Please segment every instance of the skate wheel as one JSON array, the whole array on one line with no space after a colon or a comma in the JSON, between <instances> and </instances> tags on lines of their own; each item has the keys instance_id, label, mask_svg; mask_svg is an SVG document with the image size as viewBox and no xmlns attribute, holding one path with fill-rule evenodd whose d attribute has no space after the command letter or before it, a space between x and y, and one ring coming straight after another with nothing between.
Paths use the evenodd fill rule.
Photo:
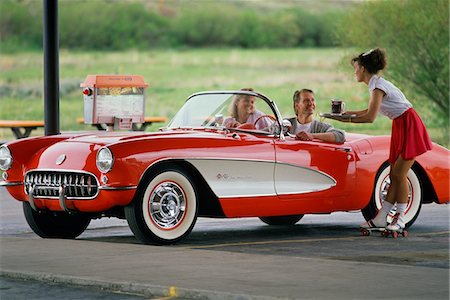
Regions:
<instances>
[{"instance_id":1,"label":"skate wheel","mask_svg":"<svg viewBox=\"0 0 450 300\"><path fill-rule=\"evenodd\" d=\"M403 231L402 234L403 237L407 237L409 233L407 232L409 231Z\"/></svg>"},{"instance_id":2,"label":"skate wheel","mask_svg":"<svg viewBox=\"0 0 450 300\"><path fill-rule=\"evenodd\" d=\"M369 236L370 235L370 231L366 229L362 229L360 230L363 236Z\"/></svg>"},{"instance_id":3,"label":"skate wheel","mask_svg":"<svg viewBox=\"0 0 450 300\"><path fill-rule=\"evenodd\" d=\"M398 232L394 231L391 233L391 234L393 238L398 238Z\"/></svg>"},{"instance_id":4,"label":"skate wheel","mask_svg":"<svg viewBox=\"0 0 450 300\"><path fill-rule=\"evenodd\" d=\"M386 229L385 231L383 231L381 232L381 236L386 237L388 237L389 233Z\"/></svg>"}]
</instances>

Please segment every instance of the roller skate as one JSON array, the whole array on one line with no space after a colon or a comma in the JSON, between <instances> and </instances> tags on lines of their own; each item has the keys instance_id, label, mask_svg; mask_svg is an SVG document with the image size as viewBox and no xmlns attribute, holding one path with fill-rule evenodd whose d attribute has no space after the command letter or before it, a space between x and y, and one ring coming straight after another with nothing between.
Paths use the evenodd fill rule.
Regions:
<instances>
[{"instance_id":1,"label":"roller skate","mask_svg":"<svg viewBox=\"0 0 450 300\"><path fill-rule=\"evenodd\" d=\"M388 225L386 218L387 217L383 214L378 213L373 219L361 224L359 229L363 236L368 236L370 235L372 231L378 231L382 233L386 230L386 226Z\"/></svg>"},{"instance_id":2,"label":"roller skate","mask_svg":"<svg viewBox=\"0 0 450 300\"><path fill-rule=\"evenodd\" d=\"M400 213L396 213L393 217L393 219L391 223L387 226L386 225L385 231L381 234L387 238L390 234L393 238L397 238L400 235L404 236L402 237L406 237L408 236L408 232L405 228L405 224L403 221L403 217Z\"/></svg>"}]
</instances>

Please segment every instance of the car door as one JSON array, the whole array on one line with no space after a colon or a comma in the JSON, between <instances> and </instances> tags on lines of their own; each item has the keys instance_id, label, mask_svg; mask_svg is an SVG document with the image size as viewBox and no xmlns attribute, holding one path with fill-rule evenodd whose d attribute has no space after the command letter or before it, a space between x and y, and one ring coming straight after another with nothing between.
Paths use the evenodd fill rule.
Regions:
<instances>
[{"instance_id":1,"label":"car door","mask_svg":"<svg viewBox=\"0 0 450 300\"><path fill-rule=\"evenodd\" d=\"M351 206L347 197L355 187L356 174L355 167L355 155L352 147L348 144L338 144L315 141L301 141L287 135L284 140L276 140L275 145L276 165L275 163L274 179L276 192L280 199L285 200L298 200L309 201L314 211L331 210L344 209Z\"/></svg>"}]
</instances>

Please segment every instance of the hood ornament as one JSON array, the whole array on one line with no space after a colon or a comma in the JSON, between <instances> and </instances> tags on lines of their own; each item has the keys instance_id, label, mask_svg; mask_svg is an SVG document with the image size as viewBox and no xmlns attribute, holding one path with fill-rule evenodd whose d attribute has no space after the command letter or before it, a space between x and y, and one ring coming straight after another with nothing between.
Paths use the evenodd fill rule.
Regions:
<instances>
[{"instance_id":1,"label":"hood ornament","mask_svg":"<svg viewBox=\"0 0 450 300\"><path fill-rule=\"evenodd\" d=\"M60 165L65 161L66 157L66 156L65 154L61 154L56 160L56 164L59 165Z\"/></svg>"}]
</instances>

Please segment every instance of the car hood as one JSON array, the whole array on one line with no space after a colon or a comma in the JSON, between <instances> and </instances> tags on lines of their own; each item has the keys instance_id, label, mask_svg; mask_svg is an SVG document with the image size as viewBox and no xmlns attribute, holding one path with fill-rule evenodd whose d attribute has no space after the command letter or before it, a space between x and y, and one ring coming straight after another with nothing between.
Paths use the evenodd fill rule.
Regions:
<instances>
[{"instance_id":1,"label":"car hood","mask_svg":"<svg viewBox=\"0 0 450 300\"><path fill-rule=\"evenodd\" d=\"M72 135L66 139L43 148L35 154L35 156L28 168L32 169L36 168L45 169L86 169L87 166L95 167L96 154L99 149L104 146L113 147L122 144L130 145L130 147L121 147L121 149L128 149L130 151L143 148L135 146L135 142L144 143L148 146L147 141L175 138L220 138L225 135L215 132L210 132L191 130L176 130L172 131L146 133L140 132L101 132L79 133ZM56 163L63 154L65 158L61 164Z\"/></svg>"}]
</instances>

